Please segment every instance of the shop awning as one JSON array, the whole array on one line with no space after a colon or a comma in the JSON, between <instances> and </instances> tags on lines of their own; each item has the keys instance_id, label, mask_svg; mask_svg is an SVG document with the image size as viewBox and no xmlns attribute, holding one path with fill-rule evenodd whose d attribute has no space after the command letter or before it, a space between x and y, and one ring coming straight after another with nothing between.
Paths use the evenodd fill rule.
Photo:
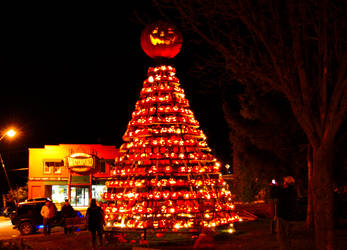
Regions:
<instances>
[{"instance_id":1,"label":"shop awning","mask_svg":"<svg viewBox=\"0 0 347 250\"><path fill-rule=\"evenodd\" d=\"M71 176L71 184L89 184L90 182L89 176Z\"/></svg>"},{"instance_id":2,"label":"shop awning","mask_svg":"<svg viewBox=\"0 0 347 250\"><path fill-rule=\"evenodd\" d=\"M47 180L42 183L45 185L66 185L69 183L65 180L59 180L61 181L57 180Z\"/></svg>"}]
</instances>

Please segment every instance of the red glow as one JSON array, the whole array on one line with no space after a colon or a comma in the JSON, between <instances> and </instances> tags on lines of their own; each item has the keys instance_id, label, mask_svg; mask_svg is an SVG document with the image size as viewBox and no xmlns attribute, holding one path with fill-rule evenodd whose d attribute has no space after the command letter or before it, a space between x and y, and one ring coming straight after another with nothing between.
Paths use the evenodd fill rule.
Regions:
<instances>
[{"instance_id":1,"label":"red glow","mask_svg":"<svg viewBox=\"0 0 347 250\"><path fill-rule=\"evenodd\" d=\"M173 67L166 65L148 69L148 78L144 81L144 85L123 138L125 142L121 147L123 153L116 161L115 167L112 171L113 179L106 182L108 189L103 198L111 203L105 210L105 218L109 227L122 228L158 228L176 230L200 227L216 227L240 220L238 216L233 212L234 206L230 201L231 195L226 183L219 174L220 165L211 153L204 134L196 120L177 78Z\"/></svg>"}]
</instances>

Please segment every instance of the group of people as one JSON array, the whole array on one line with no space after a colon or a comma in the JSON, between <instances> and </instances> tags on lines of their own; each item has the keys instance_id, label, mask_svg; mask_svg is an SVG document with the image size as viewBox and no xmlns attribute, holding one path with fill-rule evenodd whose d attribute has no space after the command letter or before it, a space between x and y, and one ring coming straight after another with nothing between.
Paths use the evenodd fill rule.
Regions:
<instances>
[{"instance_id":1,"label":"group of people","mask_svg":"<svg viewBox=\"0 0 347 250\"><path fill-rule=\"evenodd\" d=\"M50 234L52 225L56 215L57 209L55 205L52 201L48 200L47 200L41 210L41 215L43 218L43 227L44 235L48 235ZM72 206L70 205L68 200L65 200L65 202L61 210L62 215L64 222L64 232L65 234L72 233L72 228L69 224L67 220L74 217L76 213Z\"/></svg>"},{"instance_id":2,"label":"group of people","mask_svg":"<svg viewBox=\"0 0 347 250\"><path fill-rule=\"evenodd\" d=\"M102 234L103 232L104 218L104 214L102 209L97 204L95 199L92 199L90 206L87 210L86 217L86 221L88 226L88 230L91 231L93 248L95 248L96 244L96 236L98 233L100 244L101 246L103 243L103 238ZM41 210L41 214L43 218L43 226L44 235L48 235L50 234L53 221L56 215L57 209L55 205L51 200L47 200L45 204ZM73 225L69 222L73 219L72 218L76 216L76 213L72 206L69 204L69 200L65 200L65 202L61 210L62 215L64 222L64 234L71 234L73 229Z\"/></svg>"},{"instance_id":3,"label":"group of people","mask_svg":"<svg viewBox=\"0 0 347 250\"><path fill-rule=\"evenodd\" d=\"M290 221L294 219L293 217L295 212L296 196L296 192L294 186L295 180L291 177L285 177L282 184L272 183L271 190L271 196L274 202L274 225L272 224L271 230L275 232L276 231L282 249L287 249L290 244L289 240L290 236ZM88 226L88 230L91 232L93 248L94 250L96 246L97 233L101 246L103 243L103 236L104 214L102 209L97 204L95 199L92 199L86 214L86 221ZM44 234L49 236L51 229L52 223L56 214L57 209L53 202L47 200L41 211L41 215L43 216ZM69 204L69 200L66 200L61 210L62 216L64 220L64 234L71 234L73 229L72 225L69 222L70 219L76 216L76 213L72 206ZM203 240L201 239L196 241L199 242Z\"/></svg>"}]
</instances>

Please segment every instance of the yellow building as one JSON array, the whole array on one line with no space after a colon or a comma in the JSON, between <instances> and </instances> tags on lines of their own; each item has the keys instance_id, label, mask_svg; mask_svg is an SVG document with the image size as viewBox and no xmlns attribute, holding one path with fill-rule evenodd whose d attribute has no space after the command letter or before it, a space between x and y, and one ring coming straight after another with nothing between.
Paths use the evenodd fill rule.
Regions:
<instances>
[{"instance_id":1,"label":"yellow building","mask_svg":"<svg viewBox=\"0 0 347 250\"><path fill-rule=\"evenodd\" d=\"M75 207L87 207L91 198L95 198L100 201L101 196L106 190L105 182L110 176L110 168L119 152L115 146L108 146L97 144L61 144L57 145L47 145L43 148L29 148L29 165L28 188L28 199L47 197L57 203L62 203L65 199L69 199L71 204Z\"/></svg>"}]
</instances>

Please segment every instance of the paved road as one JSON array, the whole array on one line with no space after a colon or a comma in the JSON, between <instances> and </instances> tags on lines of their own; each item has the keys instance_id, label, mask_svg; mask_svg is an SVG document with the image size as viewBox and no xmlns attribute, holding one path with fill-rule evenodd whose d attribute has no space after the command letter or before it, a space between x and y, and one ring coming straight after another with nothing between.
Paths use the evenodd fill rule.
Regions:
<instances>
[{"instance_id":1,"label":"paved road","mask_svg":"<svg viewBox=\"0 0 347 250\"><path fill-rule=\"evenodd\" d=\"M19 237L28 238L41 236L43 234L42 229L40 229L34 234L26 236L21 236L19 230L15 229L13 229L13 226L9 218L7 217L0 216L0 240L13 239L15 239ZM63 228L61 227L54 227L51 232L54 234L62 233L63 232Z\"/></svg>"},{"instance_id":2,"label":"paved road","mask_svg":"<svg viewBox=\"0 0 347 250\"><path fill-rule=\"evenodd\" d=\"M13 226L9 218L7 217L0 216L0 240L8 239L12 239L17 238L20 234L18 230L14 229L13 230Z\"/></svg>"},{"instance_id":3,"label":"paved road","mask_svg":"<svg viewBox=\"0 0 347 250\"><path fill-rule=\"evenodd\" d=\"M63 228L59 227L53 228L51 236L44 236L41 229L37 234L25 236L20 236L19 232L13 229L8 218L0 217L0 239L13 239L6 241L0 242L0 249L6 249L11 248L1 244L5 244L9 242L23 245L35 250L46 249L69 249L80 250L91 249L91 236L89 232L85 230L78 231L69 236L64 235ZM233 249L237 250L252 249L256 250L260 249L275 250L279 249L278 243L276 239L276 235L271 233L269 229L270 220L260 220L253 222L241 223L237 225L238 233L230 235L217 235L214 242L216 250L220 250ZM309 250L313 249L313 234L305 229L303 221L293 223L293 234L292 241L293 249ZM131 238L129 233L128 243L121 243L115 239L109 240L105 240L105 246L99 249L105 250L112 249L131 249L134 245L130 242ZM157 249L174 250L188 250L192 249L192 245L178 245L171 241L168 246L166 241L164 245L153 244L150 246ZM347 223L342 228L337 231L337 249L346 249L347 241ZM157 239L153 236L153 243Z\"/></svg>"}]
</instances>

